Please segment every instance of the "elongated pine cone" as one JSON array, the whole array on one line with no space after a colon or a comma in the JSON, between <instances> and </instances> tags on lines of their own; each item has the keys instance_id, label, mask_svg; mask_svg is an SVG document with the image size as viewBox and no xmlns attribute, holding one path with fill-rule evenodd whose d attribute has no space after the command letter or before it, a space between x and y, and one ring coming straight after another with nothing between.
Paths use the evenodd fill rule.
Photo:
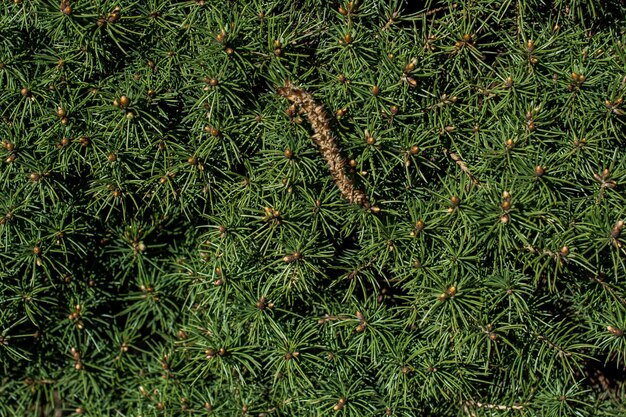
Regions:
<instances>
[{"instance_id":1,"label":"elongated pine cone","mask_svg":"<svg viewBox=\"0 0 626 417\"><path fill-rule=\"evenodd\" d=\"M316 103L312 94L300 88L294 87L290 81L286 81L285 86L277 89L278 94L302 108L307 115L310 124L314 132L312 139L329 165L329 169L334 182L339 189L343 197L350 203L360 205L376 212L380 209L371 206L364 192L356 187L353 181L346 173L346 164L330 128L330 123L323 105Z\"/></svg>"}]
</instances>

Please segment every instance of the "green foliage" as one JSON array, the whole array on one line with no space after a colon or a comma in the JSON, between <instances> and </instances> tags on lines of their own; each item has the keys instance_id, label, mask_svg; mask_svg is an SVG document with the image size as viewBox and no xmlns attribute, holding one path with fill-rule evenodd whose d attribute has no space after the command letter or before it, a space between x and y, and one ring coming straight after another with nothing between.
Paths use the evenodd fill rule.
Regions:
<instances>
[{"instance_id":1,"label":"green foliage","mask_svg":"<svg viewBox=\"0 0 626 417\"><path fill-rule=\"evenodd\" d=\"M0 0L0 371L0 415L5 416L329 416L617 416L626 414L626 265L626 157L624 96L626 6L620 1L539 0L387 1L220 1ZM348 172L378 210L347 203L331 177L326 160L312 142L309 115L276 93L288 80L312 94L325 109Z\"/></svg>"}]
</instances>

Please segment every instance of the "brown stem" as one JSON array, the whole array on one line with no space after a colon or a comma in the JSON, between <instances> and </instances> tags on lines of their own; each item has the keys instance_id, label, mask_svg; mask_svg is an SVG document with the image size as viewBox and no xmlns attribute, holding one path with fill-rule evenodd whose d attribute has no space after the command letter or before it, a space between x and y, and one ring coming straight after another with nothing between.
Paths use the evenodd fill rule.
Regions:
<instances>
[{"instance_id":1,"label":"brown stem","mask_svg":"<svg viewBox=\"0 0 626 417\"><path fill-rule=\"evenodd\" d=\"M548 339L544 336L540 334L533 332L537 338L539 340L545 343L551 348L557 351L558 355L568 357L572 356L572 353L565 350L558 345Z\"/></svg>"},{"instance_id":2,"label":"brown stem","mask_svg":"<svg viewBox=\"0 0 626 417\"><path fill-rule=\"evenodd\" d=\"M444 153L451 159L460 167L462 171L466 173L473 183L479 187L480 187L480 183L478 179L473 175L469 169L466 164L456 153L450 152L450 150L446 148L444 148Z\"/></svg>"},{"instance_id":3,"label":"brown stem","mask_svg":"<svg viewBox=\"0 0 626 417\"><path fill-rule=\"evenodd\" d=\"M623 298L618 294L616 294L615 290L608 284L596 276L597 277L593 277L594 281L600 284L603 288L609 292L611 296L622 303L622 304L626 305L626 300Z\"/></svg>"}]
</instances>

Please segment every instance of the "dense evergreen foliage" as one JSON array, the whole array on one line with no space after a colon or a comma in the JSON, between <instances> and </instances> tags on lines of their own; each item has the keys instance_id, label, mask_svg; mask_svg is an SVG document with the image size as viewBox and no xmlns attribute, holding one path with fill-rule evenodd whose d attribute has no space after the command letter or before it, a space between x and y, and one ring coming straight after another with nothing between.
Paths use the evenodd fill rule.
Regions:
<instances>
[{"instance_id":1,"label":"dense evergreen foliage","mask_svg":"<svg viewBox=\"0 0 626 417\"><path fill-rule=\"evenodd\" d=\"M272 0L0 0L0 416L469 416L626 416L626 229L626 106L622 100L626 87L626 4L620 0L298 1Z\"/></svg>"}]
</instances>

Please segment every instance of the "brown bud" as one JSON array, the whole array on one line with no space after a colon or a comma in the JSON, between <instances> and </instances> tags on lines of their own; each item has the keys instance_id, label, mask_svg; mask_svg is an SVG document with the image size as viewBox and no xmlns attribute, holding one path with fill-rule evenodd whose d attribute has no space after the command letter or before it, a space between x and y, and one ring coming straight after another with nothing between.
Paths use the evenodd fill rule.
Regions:
<instances>
[{"instance_id":1,"label":"brown bud","mask_svg":"<svg viewBox=\"0 0 626 417\"><path fill-rule=\"evenodd\" d=\"M449 286L447 293L448 291L449 296L454 297L456 295L457 291L456 287L455 286L451 286L450 288Z\"/></svg>"},{"instance_id":2,"label":"brown bud","mask_svg":"<svg viewBox=\"0 0 626 417\"><path fill-rule=\"evenodd\" d=\"M361 311L356 311L355 316L356 314L357 319L361 322L365 322L365 320L364 316Z\"/></svg>"},{"instance_id":3,"label":"brown bud","mask_svg":"<svg viewBox=\"0 0 626 417\"><path fill-rule=\"evenodd\" d=\"M377 85L373 85L375 86L372 86L371 91L372 95L377 96L379 94L380 90L380 89Z\"/></svg>"},{"instance_id":4,"label":"brown bud","mask_svg":"<svg viewBox=\"0 0 626 417\"><path fill-rule=\"evenodd\" d=\"M62 118L66 116L66 110L61 107L58 107L56 111L57 116L60 118Z\"/></svg>"},{"instance_id":5,"label":"brown bud","mask_svg":"<svg viewBox=\"0 0 626 417\"><path fill-rule=\"evenodd\" d=\"M609 325L608 327L607 325L607 330L613 335L617 337L619 337L623 336L624 332L623 330L613 326Z\"/></svg>"},{"instance_id":6,"label":"brown bud","mask_svg":"<svg viewBox=\"0 0 626 417\"><path fill-rule=\"evenodd\" d=\"M541 177L544 173L545 172L544 168L540 165L536 165L534 169L535 174L537 177Z\"/></svg>"},{"instance_id":7,"label":"brown bud","mask_svg":"<svg viewBox=\"0 0 626 417\"><path fill-rule=\"evenodd\" d=\"M124 108L128 106L130 103L130 99L126 96L124 95L120 97L118 102L119 102L120 107Z\"/></svg>"},{"instance_id":8,"label":"brown bud","mask_svg":"<svg viewBox=\"0 0 626 417\"><path fill-rule=\"evenodd\" d=\"M460 198L456 196L452 196L451 198L450 196L450 202L453 207L457 207L460 203Z\"/></svg>"},{"instance_id":9,"label":"brown bud","mask_svg":"<svg viewBox=\"0 0 626 417\"><path fill-rule=\"evenodd\" d=\"M604 180L610 177L610 172L607 167L602 171L601 175L603 180Z\"/></svg>"},{"instance_id":10,"label":"brown bud","mask_svg":"<svg viewBox=\"0 0 626 417\"><path fill-rule=\"evenodd\" d=\"M612 229L610 235L612 239L617 239L620 237L621 233L621 228L618 228L617 226L613 228Z\"/></svg>"},{"instance_id":11,"label":"brown bud","mask_svg":"<svg viewBox=\"0 0 626 417\"><path fill-rule=\"evenodd\" d=\"M108 17L107 19L109 23L115 23L120 18L121 14L121 8L118 6L116 6L111 12Z\"/></svg>"},{"instance_id":12,"label":"brown bud","mask_svg":"<svg viewBox=\"0 0 626 417\"><path fill-rule=\"evenodd\" d=\"M117 157L115 153L109 153L107 157L107 159L111 162L113 162L117 160Z\"/></svg>"},{"instance_id":13,"label":"brown bud","mask_svg":"<svg viewBox=\"0 0 626 417\"><path fill-rule=\"evenodd\" d=\"M570 251L568 247L567 246L563 246L560 250L560 254L561 256L565 256L569 255Z\"/></svg>"},{"instance_id":14,"label":"brown bud","mask_svg":"<svg viewBox=\"0 0 626 417\"><path fill-rule=\"evenodd\" d=\"M333 408L334 411L338 411L342 409L347 401L346 398L343 397L339 399L337 403Z\"/></svg>"},{"instance_id":15,"label":"brown bud","mask_svg":"<svg viewBox=\"0 0 626 417\"><path fill-rule=\"evenodd\" d=\"M292 159L294 156L294 154L292 150L288 148L284 150L284 157L288 159Z\"/></svg>"}]
</instances>

